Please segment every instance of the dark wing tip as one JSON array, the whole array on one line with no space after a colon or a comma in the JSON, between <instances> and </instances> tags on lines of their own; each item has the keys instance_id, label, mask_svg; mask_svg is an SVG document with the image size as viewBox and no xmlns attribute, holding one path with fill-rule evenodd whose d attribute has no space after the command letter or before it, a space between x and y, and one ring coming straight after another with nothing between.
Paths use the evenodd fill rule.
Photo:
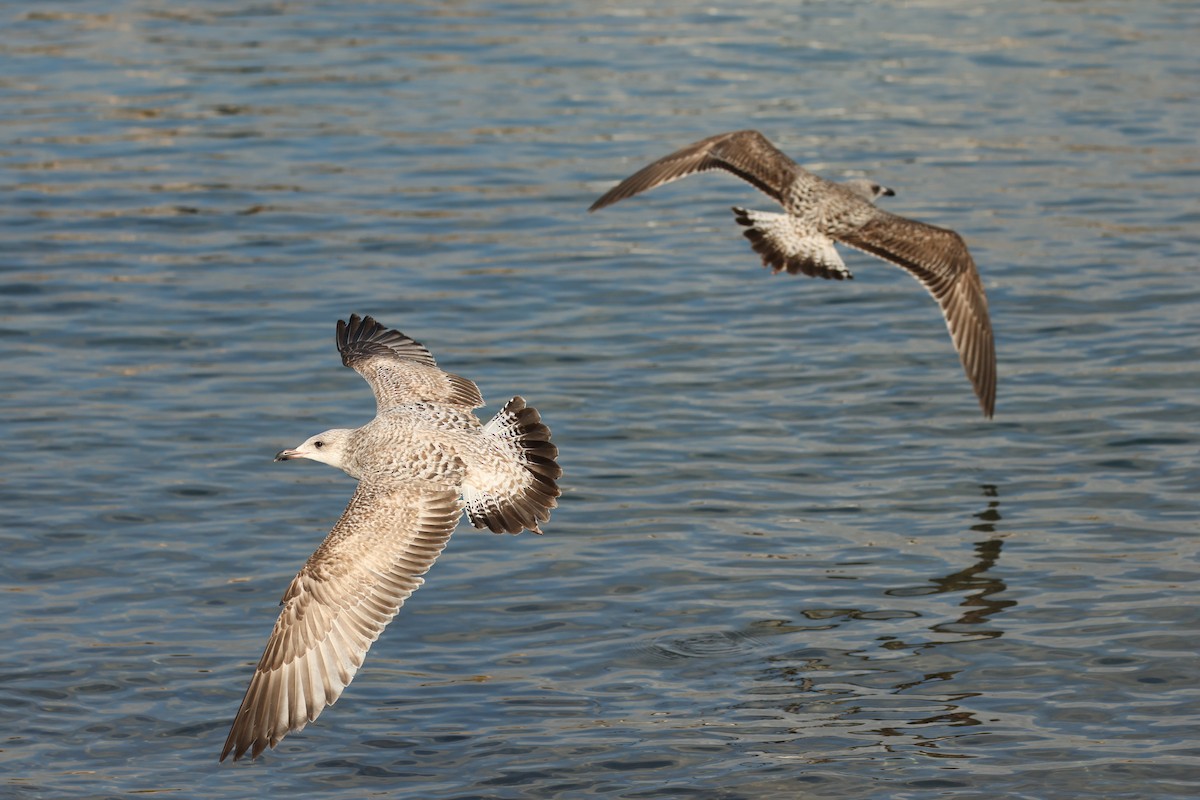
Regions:
<instances>
[{"instance_id":1,"label":"dark wing tip","mask_svg":"<svg viewBox=\"0 0 1200 800\"><path fill-rule=\"evenodd\" d=\"M364 354L361 348L355 346L364 341L370 341L374 334L385 329L369 315L361 317L357 314L350 314L348 321L337 320L336 343L344 365L349 367L354 358Z\"/></svg>"},{"instance_id":2,"label":"dark wing tip","mask_svg":"<svg viewBox=\"0 0 1200 800\"><path fill-rule=\"evenodd\" d=\"M252 742L245 740L247 731L246 732L240 712L239 717L235 719L219 758L219 763L223 763L232 753L232 762L240 761L249 751L251 759L255 759L265 748L265 743L258 738Z\"/></svg>"},{"instance_id":3,"label":"dark wing tip","mask_svg":"<svg viewBox=\"0 0 1200 800\"><path fill-rule=\"evenodd\" d=\"M258 675L256 671L231 726L219 759L219 764L232 754L232 761L236 762L248 755L251 760L255 759L267 749L273 748L283 736L274 737L261 727L261 715L255 711L255 701L261 701L261 688L257 680Z\"/></svg>"},{"instance_id":4,"label":"dark wing tip","mask_svg":"<svg viewBox=\"0 0 1200 800\"><path fill-rule=\"evenodd\" d=\"M251 749L251 745L236 745L232 742L226 744L219 758L219 763L223 763L230 754L232 754L231 762L239 762ZM252 753L250 756L251 759L257 758L258 753Z\"/></svg>"},{"instance_id":5,"label":"dark wing tip","mask_svg":"<svg viewBox=\"0 0 1200 800\"><path fill-rule=\"evenodd\" d=\"M996 396L996 381L995 362L989 362L987 372L984 378L985 386L979 394L979 401L985 418L989 419L993 419L995 410Z\"/></svg>"},{"instance_id":6,"label":"dark wing tip","mask_svg":"<svg viewBox=\"0 0 1200 800\"><path fill-rule=\"evenodd\" d=\"M595 201L588 209L589 214L639 193L648 187L640 185L633 185L635 178L640 178L646 170L642 170L629 178L620 182Z\"/></svg>"},{"instance_id":7,"label":"dark wing tip","mask_svg":"<svg viewBox=\"0 0 1200 800\"><path fill-rule=\"evenodd\" d=\"M336 342L344 365L352 368L359 359L381 355L391 355L431 366L437 366L432 354L421 344L397 330L387 328L369 315L361 317L356 314L351 314L348 321L339 320L337 324Z\"/></svg>"}]
</instances>

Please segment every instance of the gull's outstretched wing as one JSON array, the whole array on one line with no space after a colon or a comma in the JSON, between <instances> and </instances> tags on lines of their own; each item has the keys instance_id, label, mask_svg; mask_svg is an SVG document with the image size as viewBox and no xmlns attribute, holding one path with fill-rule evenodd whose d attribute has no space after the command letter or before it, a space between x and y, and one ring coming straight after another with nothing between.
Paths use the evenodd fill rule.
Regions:
<instances>
[{"instance_id":1,"label":"gull's outstretched wing","mask_svg":"<svg viewBox=\"0 0 1200 800\"><path fill-rule=\"evenodd\" d=\"M786 191L796 179L800 168L794 161L778 149L759 132L752 130L744 130L716 135L691 144L643 168L624 180L597 200L588 210L594 211L647 190L701 171L723 169L750 183L782 204Z\"/></svg>"},{"instance_id":2,"label":"gull's outstretched wing","mask_svg":"<svg viewBox=\"0 0 1200 800\"><path fill-rule=\"evenodd\" d=\"M361 665L369 648L407 599L424 582L422 577L444 548L460 518L463 506L458 488L405 485L374 485L364 482L360 484L339 521L292 582L281 601L283 607L233 723L220 757L222 761L232 753L235 761L247 753L253 758L317 717L325 706L335 702Z\"/></svg>"},{"instance_id":3,"label":"gull's outstretched wing","mask_svg":"<svg viewBox=\"0 0 1200 800\"><path fill-rule=\"evenodd\" d=\"M432 355L424 346L396 330L386 328L369 316L362 318L352 314L347 322L339 320L337 324L337 344L344 365L354 369L365 378L375 394L378 411L383 412L397 405L418 402L431 402L465 406L475 408L483 405L482 395L475 383L465 378L445 372L438 368Z\"/></svg>"},{"instance_id":4,"label":"gull's outstretched wing","mask_svg":"<svg viewBox=\"0 0 1200 800\"><path fill-rule=\"evenodd\" d=\"M865 224L848 231L839 231L833 234L836 240L881 258L906 270L925 286L940 305L954 345L986 417L990 418L994 415L996 386L996 359L993 335L984 288L976 266L962 238L956 232L877 210L875 217Z\"/></svg>"}]
</instances>

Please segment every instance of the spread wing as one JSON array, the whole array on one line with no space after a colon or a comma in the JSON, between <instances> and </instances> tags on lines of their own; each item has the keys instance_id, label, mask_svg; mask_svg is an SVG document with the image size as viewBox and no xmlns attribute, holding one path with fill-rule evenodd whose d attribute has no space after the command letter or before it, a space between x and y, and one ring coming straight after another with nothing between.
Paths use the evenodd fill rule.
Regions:
<instances>
[{"instance_id":1,"label":"spread wing","mask_svg":"<svg viewBox=\"0 0 1200 800\"><path fill-rule=\"evenodd\" d=\"M352 368L364 377L376 396L378 413L398 405L417 402L433 402L477 408L483 405L482 395L475 383L465 378L445 372L438 368L432 355L424 346L398 331L386 328L369 316L351 315L348 322L339 320L337 324L337 344L344 365Z\"/></svg>"},{"instance_id":2,"label":"spread wing","mask_svg":"<svg viewBox=\"0 0 1200 800\"><path fill-rule=\"evenodd\" d=\"M795 162L775 147L758 131L744 130L716 135L691 144L645 167L624 180L597 200L588 210L594 211L652 188L702 171L723 169L748 182L782 204L786 189L796 180L799 169Z\"/></svg>"},{"instance_id":3,"label":"spread wing","mask_svg":"<svg viewBox=\"0 0 1200 800\"><path fill-rule=\"evenodd\" d=\"M864 225L848 231L839 231L835 237L838 241L876 256L903 268L920 281L939 303L963 367L974 388L985 416L990 418L994 415L996 384L996 360L993 335L984 288L976 266L962 238L956 232L877 210L876 215Z\"/></svg>"},{"instance_id":4,"label":"spread wing","mask_svg":"<svg viewBox=\"0 0 1200 800\"><path fill-rule=\"evenodd\" d=\"M223 747L222 761L232 752L235 761L248 752L253 759L291 732L300 730L337 699L363 662L369 648L409 596L424 582L422 577L446 545L462 513L459 490L427 485L382 486L363 483L358 487L340 520L293 580L281 602L283 607Z\"/></svg>"}]
</instances>

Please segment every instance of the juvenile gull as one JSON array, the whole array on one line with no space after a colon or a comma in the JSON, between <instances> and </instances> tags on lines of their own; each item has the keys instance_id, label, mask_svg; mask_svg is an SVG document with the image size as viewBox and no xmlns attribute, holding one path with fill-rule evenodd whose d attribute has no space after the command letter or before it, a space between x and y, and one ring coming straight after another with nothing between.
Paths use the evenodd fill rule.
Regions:
<instances>
[{"instance_id":1,"label":"juvenile gull","mask_svg":"<svg viewBox=\"0 0 1200 800\"><path fill-rule=\"evenodd\" d=\"M860 178L838 185L805 170L753 129L716 135L693 143L641 169L599 198L588 210L594 211L652 188L705 170L722 169L740 177L780 203L786 213L780 214L733 208L736 221L747 228L744 234L765 265L779 271L838 280L853 278L833 245L836 241L866 252L901 267L920 281L939 303L956 349L986 417L994 416L996 369L993 337L983 284L965 243L956 232L885 212L873 206L878 195L893 196L893 190Z\"/></svg>"},{"instance_id":2,"label":"juvenile gull","mask_svg":"<svg viewBox=\"0 0 1200 800\"><path fill-rule=\"evenodd\" d=\"M440 370L427 349L398 331L386 329L369 316L351 315L349 322L337 321L337 344L344 364L362 374L377 400L377 417L358 429L330 429L276 455L275 461L305 458L338 467L360 482L341 518L293 580L280 602L283 607L231 728L219 760L257 755L316 718L324 707L335 702L363 662L367 650L413 592L445 546L465 508L472 525L499 533L540 532L539 524L547 521L559 495L557 450L537 411L516 396L485 425L471 411L484 403L474 382Z\"/></svg>"}]
</instances>

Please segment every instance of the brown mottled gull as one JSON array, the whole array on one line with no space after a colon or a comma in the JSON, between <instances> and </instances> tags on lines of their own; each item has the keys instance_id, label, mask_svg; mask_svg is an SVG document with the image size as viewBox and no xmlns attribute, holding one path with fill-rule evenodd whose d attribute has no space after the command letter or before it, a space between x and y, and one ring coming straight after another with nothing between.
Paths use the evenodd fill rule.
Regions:
<instances>
[{"instance_id":1,"label":"brown mottled gull","mask_svg":"<svg viewBox=\"0 0 1200 800\"><path fill-rule=\"evenodd\" d=\"M736 221L747 228L744 234L765 264L774 270L840 280L853 277L834 247L834 241L857 248L901 267L920 281L939 303L959 357L987 418L994 416L996 367L993 336L984 289L974 261L958 233L876 209L874 201L879 195L894 195L892 190L859 178L839 185L806 171L774 146L758 131L745 130L718 135L693 143L639 170L598 199L588 210L594 211L652 188L705 170L722 169L740 177L780 203L786 213L776 214L733 207Z\"/></svg>"},{"instance_id":2,"label":"brown mottled gull","mask_svg":"<svg viewBox=\"0 0 1200 800\"><path fill-rule=\"evenodd\" d=\"M362 664L367 651L406 600L423 583L423 576L444 548L464 509L475 527L510 533L539 531L559 497L557 451L537 411L516 396L485 425L471 411L484 403L474 382L440 370L427 349L398 331L387 329L371 318L354 316L337 324L337 344L344 364L363 375L377 399L377 417L358 429L330 429L276 455L276 461L305 458L338 467L360 481L345 512L284 593L280 614L229 733L220 758L255 756L316 718L326 706L336 701Z\"/></svg>"}]
</instances>

